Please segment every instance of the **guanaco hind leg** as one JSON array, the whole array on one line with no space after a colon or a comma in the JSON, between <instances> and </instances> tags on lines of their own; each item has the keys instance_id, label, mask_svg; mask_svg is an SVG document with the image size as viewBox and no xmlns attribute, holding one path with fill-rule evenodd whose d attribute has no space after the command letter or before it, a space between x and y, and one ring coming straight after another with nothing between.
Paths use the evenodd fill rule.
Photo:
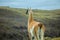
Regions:
<instances>
[{"instance_id":1,"label":"guanaco hind leg","mask_svg":"<svg viewBox=\"0 0 60 40\"><path fill-rule=\"evenodd\" d=\"M38 40L42 39L41 38L40 35L41 37L41 30L38 26L37 36Z\"/></svg>"},{"instance_id":2,"label":"guanaco hind leg","mask_svg":"<svg viewBox=\"0 0 60 40\"><path fill-rule=\"evenodd\" d=\"M44 32L42 28L41 31L41 40L44 40Z\"/></svg>"},{"instance_id":3,"label":"guanaco hind leg","mask_svg":"<svg viewBox=\"0 0 60 40\"><path fill-rule=\"evenodd\" d=\"M44 32L42 28L41 30L38 26L37 37L38 39L36 40L44 40Z\"/></svg>"},{"instance_id":4,"label":"guanaco hind leg","mask_svg":"<svg viewBox=\"0 0 60 40\"><path fill-rule=\"evenodd\" d=\"M37 31L36 35L37 34L36 38L37 40L41 40L41 31L40 27L38 27Z\"/></svg>"}]
</instances>

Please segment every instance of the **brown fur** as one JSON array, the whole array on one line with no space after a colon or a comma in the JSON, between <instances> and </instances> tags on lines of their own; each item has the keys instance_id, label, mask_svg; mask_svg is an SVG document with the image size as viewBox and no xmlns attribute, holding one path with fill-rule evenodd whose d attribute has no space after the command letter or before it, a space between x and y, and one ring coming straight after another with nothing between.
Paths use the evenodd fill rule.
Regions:
<instances>
[{"instance_id":1,"label":"brown fur","mask_svg":"<svg viewBox=\"0 0 60 40\"><path fill-rule=\"evenodd\" d=\"M34 35L36 36L36 40L38 40L37 35L38 28L42 29L43 31L44 32L45 32L45 28L44 24L43 24L40 22L35 21L32 16L32 10L30 9L29 13L28 24L28 31L30 39L31 40L31 36L29 32L30 32L30 30L34 25Z\"/></svg>"}]
</instances>

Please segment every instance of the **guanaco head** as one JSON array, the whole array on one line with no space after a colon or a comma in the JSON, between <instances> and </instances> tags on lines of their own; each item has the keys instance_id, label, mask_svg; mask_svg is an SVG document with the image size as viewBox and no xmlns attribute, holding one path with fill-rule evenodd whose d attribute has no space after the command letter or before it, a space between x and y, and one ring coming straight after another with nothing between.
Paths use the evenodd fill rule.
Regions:
<instances>
[{"instance_id":1,"label":"guanaco head","mask_svg":"<svg viewBox=\"0 0 60 40\"><path fill-rule=\"evenodd\" d=\"M27 9L26 12L27 15L29 10L29 9Z\"/></svg>"},{"instance_id":2,"label":"guanaco head","mask_svg":"<svg viewBox=\"0 0 60 40\"><path fill-rule=\"evenodd\" d=\"M33 13L31 7L29 10L29 8L26 10L26 14L30 14Z\"/></svg>"}]
</instances>

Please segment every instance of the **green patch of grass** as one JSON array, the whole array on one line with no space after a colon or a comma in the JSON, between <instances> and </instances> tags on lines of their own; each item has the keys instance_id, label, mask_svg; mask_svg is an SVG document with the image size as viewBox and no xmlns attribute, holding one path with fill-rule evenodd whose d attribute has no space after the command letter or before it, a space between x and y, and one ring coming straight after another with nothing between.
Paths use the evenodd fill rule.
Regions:
<instances>
[{"instance_id":1,"label":"green patch of grass","mask_svg":"<svg viewBox=\"0 0 60 40\"><path fill-rule=\"evenodd\" d=\"M52 38L52 40L60 40L60 37L55 37L57 38Z\"/></svg>"},{"instance_id":2,"label":"green patch of grass","mask_svg":"<svg viewBox=\"0 0 60 40\"><path fill-rule=\"evenodd\" d=\"M50 37L45 37L45 40L52 40L52 38Z\"/></svg>"},{"instance_id":3,"label":"green patch of grass","mask_svg":"<svg viewBox=\"0 0 60 40\"><path fill-rule=\"evenodd\" d=\"M60 40L60 37L53 38L49 37L45 37L45 40Z\"/></svg>"}]
</instances>

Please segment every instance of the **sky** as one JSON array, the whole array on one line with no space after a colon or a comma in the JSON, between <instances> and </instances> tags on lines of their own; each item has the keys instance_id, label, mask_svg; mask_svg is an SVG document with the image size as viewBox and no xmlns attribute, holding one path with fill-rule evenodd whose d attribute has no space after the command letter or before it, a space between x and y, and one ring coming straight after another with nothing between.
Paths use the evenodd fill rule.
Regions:
<instances>
[{"instance_id":1,"label":"sky","mask_svg":"<svg viewBox=\"0 0 60 40\"><path fill-rule=\"evenodd\" d=\"M15 8L30 8L31 7L33 9L44 9L48 10L53 9L60 9L60 0L0 0L0 6L7 6Z\"/></svg>"}]
</instances>

